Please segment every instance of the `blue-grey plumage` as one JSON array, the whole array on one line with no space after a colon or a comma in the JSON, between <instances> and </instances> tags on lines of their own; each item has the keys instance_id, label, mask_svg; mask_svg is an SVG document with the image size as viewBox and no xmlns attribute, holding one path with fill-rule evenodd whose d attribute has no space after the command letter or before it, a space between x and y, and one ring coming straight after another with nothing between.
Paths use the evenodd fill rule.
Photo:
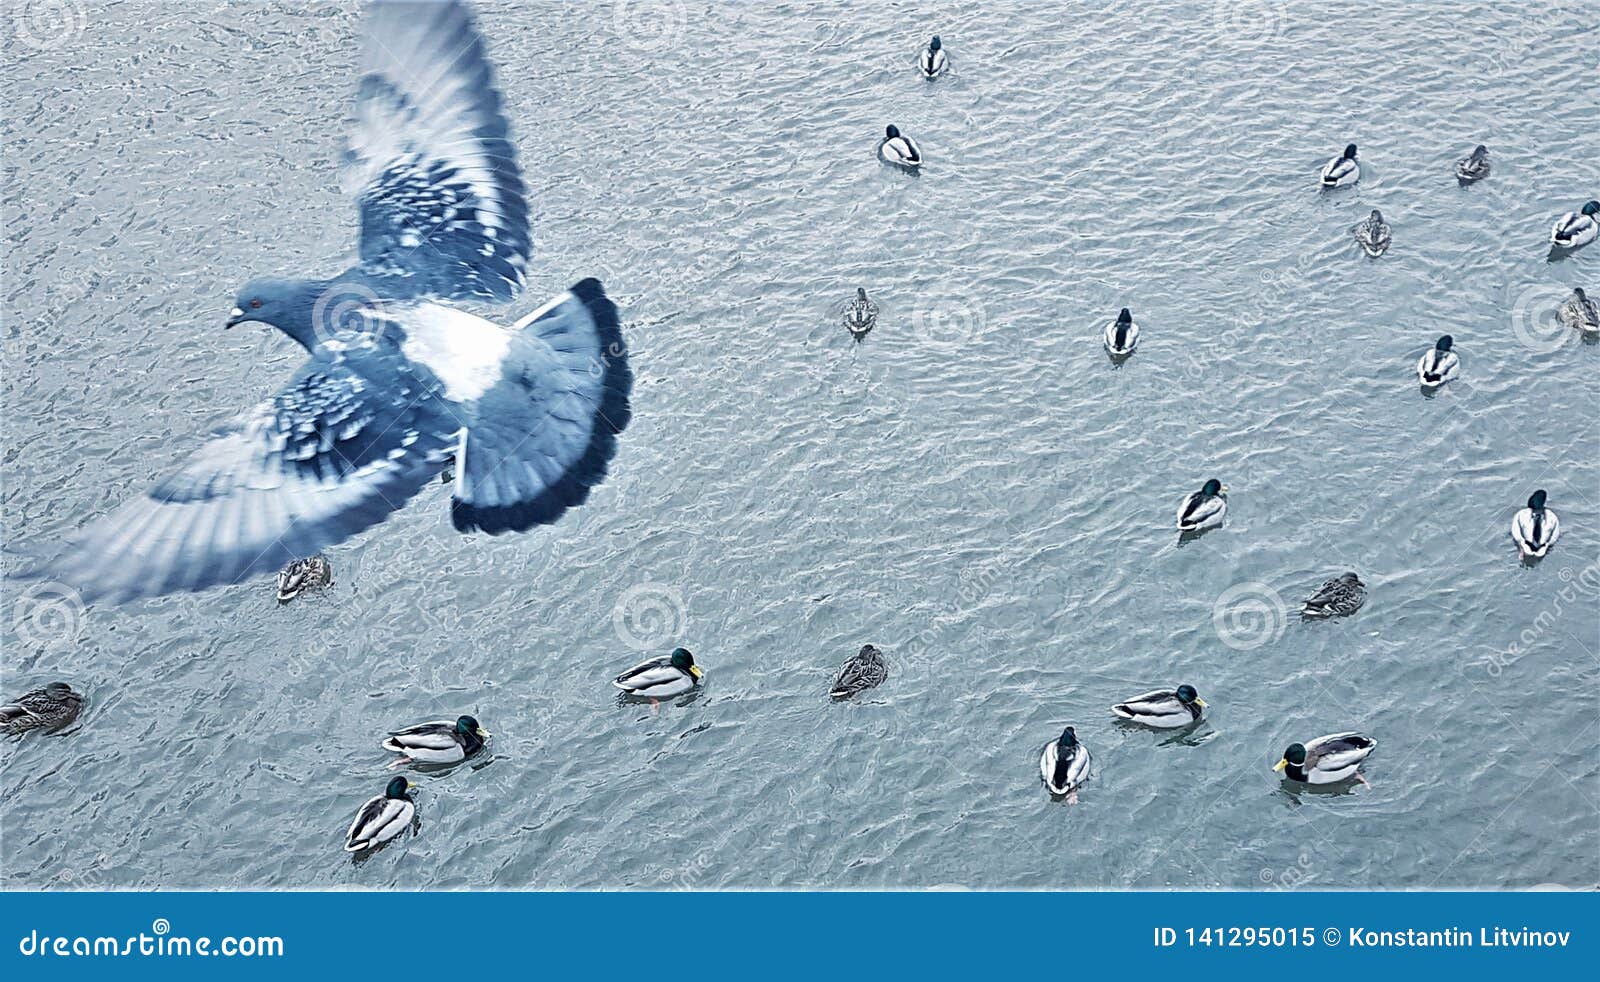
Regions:
<instances>
[{"instance_id":1,"label":"blue-grey plumage","mask_svg":"<svg viewBox=\"0 0 1600 982\"><path fill-rule=\"evenodd\" d=\"M56 681L41 688L29 691L11 702L0 706L0 735L18 735L35 729L58 730L74 721L81 712L84 702L83 696L72 689L68 683Z\"/></svg>"}]
</instances>

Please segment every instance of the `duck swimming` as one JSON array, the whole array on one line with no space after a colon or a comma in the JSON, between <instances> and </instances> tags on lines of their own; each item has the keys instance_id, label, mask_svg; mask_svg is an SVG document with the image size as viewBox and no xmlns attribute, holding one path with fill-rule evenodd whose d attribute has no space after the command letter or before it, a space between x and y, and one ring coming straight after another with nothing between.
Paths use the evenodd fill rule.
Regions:
<instances>
[{"instance_id":1,"label":"duck swimming","mask_svg":"<svg viewBox=\"0 0 1600 982\"><path fill-rule=\"evenodd\" d=\"M1417 364L1417 374L1422 386L1429 389L1436 388L1453 379L1459 374L1460 359L1453 351L1453 339L1449 334L1438 338L1434 348L1423 355Z\"/></svg>"},{"instance_id":2,"label":"duck swimming","mask_svg":"<svg viewBox=\"0 0 1600 982\"><path fill-rule=\"evenodd\" d=\"M73 690L68 683L57 681L26 693L10 703L0 706L0 733L9 736L22 734L35 729L57 730L73 722L81 712L84 702L83 696Z\"/></svg>"},{"instance_id":3,"label":"duck swimming","mask_svg":"<svg viewBox=\"0 0 1600 982\"><path fill-rule=\"evenodd\" d=\"M1216 479L1209 479L1201 489L1188 495L1178 511L1177 526L1181 532L1193 532L1221 525L1227 510L1225 496L1229 490Z\"/></svg>"},{"instance_id":4,"label":"duck swimming","mask_svg":"<svg viewBox=\"0 0 1600 982\"><path fill-rule=\"evenodd\" d=\"M1323 188L1332 188L1345 186L1356 183L1360 177L1360 167L1357 161L1357 146L1353 143L1347 146L1341 155L1330 160L1323 168L1320 177L1320 183Z\"/></svg>"},{"instance_id":5,"label":"duck swimming","mask_svg":"<svg viewBox=\"0 0 1600 982\"><path fill-rule=\"evenodd\" d=\"M1195 687L1183 683L1172 690L1156 690L1133 698L1112 707L1112 712L1121 719L1156 728L1168 729L1188 726L1200 720L1207 703L1199 697Z\"/></svg>"},{"instance_id":6,"label":"duck swimming","mask_svg":"<svg viewBox=\"0 0 1600 982\"><path fill-rule=\"evenodd\" d=\"M415 805L408 792L416 786L404 777L397 776L389 781L383 794L369 799L358 812L347 834L345 852L358 852L373 848L394 838L411 825L415 815Z\"/></svg>"},{"instance_id":7,"label":"duck swimming","mask_svg":"<svg viewBox=\"0 0 1600 982\"><path fill-rule=\"evenodd\" d=\"M919 59L920 69L925 77L930 80L935 78L946 70L947 64L947 56L939 36L933 36L929 44L922 52Z\"/></svg>"},{"instance_id":8,"label":"duck swimming","mask_svg":"<svg viewBox=\"0 0 1600 982\"><path fill-rule=\"evenodd\" d=\"M856 299L848 307L844 316L844 324L857 341L865 337L873 328L878 312L878 306L869 299L864 289L858 288Z\"/></svg>"},{"instance_id":9,"label":"duck swimming","mask_svg":"<svg viewBox=\"0 0 1600 982\"><path fill-rule=\"evenodd\" d=\"M1122 308L1116 320L1107 324L1104 330L1104 343L1107 350L1111 355L1119 357L1131 355L1138 341L1139 329L1128 308Z\"/></svg>"},{"instance_id":10,"label":"duck swimming","mask_svg":"<svg viewBox=\"0 0 1600 982\"><path fill-rule=\"evenodd\" d=\"M292 561L281 570L277 579L277 600L280 605L291 601L303 593L322 589L332 584L331 566L323 556L318 555L305 559Z\"/></svg>"},{"instance_id":11,"label":"duck swimming","mask_svg":"<svg viewBox=\"0 0 1600 982\"><path fill-rule=\"evenodd\" d=\"M1377 742L1371 738L1353 731L1319 737L1304 744L1294 743L1290 745L1274 768L1291 780L1314 785L1333 784L1359 776L1359 766L1375 749Z\"/></svg>"},{"instance_id":12,"label":"duck swimming","mask_svg":"<svg viewBox=\"0 0 1600 982\"><path fill-rule=\"evenodd\" d=\"M886 135L879 147L879 154L882 159L891 164L913 170L920 168L923 162L923 157L917 144L910 138L901 134L896 126L890 125L886 127Z\"/></svg>"},{"instance_id":13,"label":"duck swimming","mask_svg":"<svg viewBox=\"0 0 1600 982\"><path fill-rule=\"evenodd\" d=\"M1079 787L1088 776L1091 763L1091 756L1087 748L1078 742L1073 726L1067 726L1059 738L1045 745L1041 754L1040 765L1042 780L1052 795L1069 795Z\"/></svg>"},{"instance_id":14,"label":"duck swimming","mask_svg":"<svg viewBox=\"0 0 1600 982\"><path fill-rule=\"evenodd\" d=\"M630 696L652 699L670 698L689 692L697 686L704 673L688 650L680 647L667 656L659 657L639 664L620 675L612 683Z\"/></svg>"},{"instance_id":15,"label":"duck swimming","mask_svg":"<svg viewBox=\"0 0 1600 982\"><path fill-rule=\"evenodd\" d=\"M1473 183L1489 176L1491 169L1487 146L1479 145L1467 157L1463 158L1456 163L1455 172L1459 182L1463 185Z\"/></svg>"},{"instance_id":16,"label":"duck swimming","mask_svg":"<svg viewBox=\"0 0 1600 982\"><path fill-rule=\"evenodd\" d=\"M1563 249L1575 249L1594 241L1600 231L1600 201L1590 201L1583 206L1579 213L1566 213L1554 223L1551 235L1552 244Z\"/></svg>"},{"instance_id":17,"label":"duck swimming","mask_svg":"<svg viewBox=\"0 0 1600 982\"><path fill-rule=\"evenodd\" d=\"M830 692L831 698L838 700L847 699L865 690L882 684L888 678L888 668L880 650L868 643L855 655L848 659L842 666Z\"/></svg>"},{"instance_id":18,"label":"duck swimming","mask_svg":"<svg viewBox=\"0 0 1600 982\"><path fill-rule=\"evenodd\" d=\"M483 750L485 739L491 735L482 728L474 717L464 714L453 723L447 720L426 722L392 732L382 743L383 748L403 755L389 766L398 767L411 763L454 764Z\"/></svg>"},{"instance_id":19,"label":"duck swimming","mask_svg":"<svg viewBox=\"0 0 1600 982\"><path fill-rule=\"evenodd\" d=\"M1303 604L1302 616L1306 618L1327 618L1335 616L1347 616L1354 613L1363 605L1366 598L1366 588L1355 572L1347 572L1341 576L1328 580Z\"/></svg>"},{"instance_id":20,"label":"duck swimming","mask_svg":"<svg viewBox=\"0 0 1600 982\"><path fill-rule=\"evenodd\" d=\"M1543 558L1560 536L1560 524L1556 513L1546 507L1547 493L1541 489L1535 491L1527 501L1527 506L1515 514L1511 527L1511 534L1519 549L1523 558Z\"/></svg>"},{"instance_id":21,"label":"duck swimming","mask_svg":"<svg viewBox=\"0 0 1600 982\"><path fill-rule=\"evenodd\" d=\"M1374 209L1368 218L1354 226L1353 233L1358 242L1369 257L1378 257L1386 251L1391 242L1391 227L1384 220L1380 210Z\"/></svg>"},{"instance_id":22,"label":"duck swimming","mask_svg":"<svg viewBox=\"0 0 1600 982\"><path fill-rule=\"evenodd\" d=\"M1589 334L1600 332L1600 310L1593 299L1589 298L1580 286L1573 293L1558 310L1558 320L1567 326Z\"/></svg>"}]
</instances>

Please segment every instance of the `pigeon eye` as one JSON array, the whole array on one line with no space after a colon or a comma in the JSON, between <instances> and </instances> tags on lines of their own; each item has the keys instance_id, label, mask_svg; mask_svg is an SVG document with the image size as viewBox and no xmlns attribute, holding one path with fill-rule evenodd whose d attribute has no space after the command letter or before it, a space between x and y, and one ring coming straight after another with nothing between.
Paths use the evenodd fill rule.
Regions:
<instances>
[{"instance_id":1,"label":"pigeon eye","mask_svg":"<svg viewBox=\"0 0 1600 982\"><path fill-rule=\"evenodd\" d=\"M258 299L252 299L248 305L253 309L258 309L262 306L262 302Z\"/></svg>"}]
</instances>

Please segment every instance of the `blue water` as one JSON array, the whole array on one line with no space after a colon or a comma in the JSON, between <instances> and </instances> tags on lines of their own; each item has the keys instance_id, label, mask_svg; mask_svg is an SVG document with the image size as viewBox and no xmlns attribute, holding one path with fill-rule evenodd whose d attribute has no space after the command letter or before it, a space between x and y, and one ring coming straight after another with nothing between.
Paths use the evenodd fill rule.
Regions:
<instances>
[{"instance_id":1,"label":"blue water","mask_svg":"<svg viewBox=\"0 0 1600 982\"><path fill-rule=\"evenodd\" d=\"M599 275L622 306L636 374L635 415L606 484L556 527L494 540L455 534L442 485L372 532L330 550L335 588L279 609L266 582L114 608L54 606L6 581L0 687L10 694L62 676L93 699L71 733L0 746L0 874L10 887L1507 887L1600 885L1600 569L1600 352L1540 317L1575 285L1600 291L1600 246L1547 262L1550 222L1600 193L1600 40L1591 3L1346 5L1334 16L1292 3L665 3L482 5L481 15L530 183L537 254L518 316L582 276ZM354 5L69 3L65 30L4 36L3 515L8 563L50 554L62 538L177 467L206 431L274 392L298 363L298 349L274 331L220 328L246 275L337 271L355 239L335 167L357 54ZM471 711L496 735L477 764L421 778L419 833L356 865L339 848L353 810L383 786L386 729ZM1269 769L1288 742L1355 727L1379 739L1363 788L1295 792ZM709 684L687 704L618 707L608 679L676 643L695 650ZM1110 703L1186 680L1212 704L1208 723L1179 739L1113 724ZM1037 781L1038 749L1072 722L1098 764L1075 805L1050 801ZM1506 533L1533 488L1546 487L1565 533L1548 560L1525 568ZM1180 498L1214 475L1232 487L1226 527L1180 547L1171 525ZM1300 624L1298 601L1347 568L1369 583L1368 605L1351 620ZM825 699L838 663L869 641L890 658L889 682L851 705ZM1425 399L1412 366L1447 331L1464 361L1462 378ZM920 178L882 167L872 153L887 122L916 137L929 160ZM1142 324L1140 350L1118 370L1100 349L1099 328L1124 305ZM1319 195L1316 171L1354 140L1365 172L1357 188ZM1349 228L1377 206L1394 226L1390 253L1366 260ZM839 322L858 285L882 306L877 328L856 346ZM915 73L918 45L942 33L955 73L930 85ZM1493 177L1462 190L1452 164L1480 141L1492 149Z\"/></svg>"}]
</instances>

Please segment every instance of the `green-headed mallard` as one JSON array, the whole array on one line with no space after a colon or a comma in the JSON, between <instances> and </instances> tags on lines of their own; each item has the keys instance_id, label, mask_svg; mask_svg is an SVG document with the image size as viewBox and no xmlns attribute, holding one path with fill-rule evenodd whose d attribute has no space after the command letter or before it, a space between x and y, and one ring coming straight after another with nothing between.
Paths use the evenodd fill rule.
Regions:
<instances>
[{"instance_id":1,"label":"green-headed mallard","mask_svg":"<svg viewBox=\"0 0 1600 982\"><path fill-rule=\"evenodd\" d=\"M1043 782L1052 795L1068 795L1077 789L1088 777L1092 759L1088 749L1077 740L1074 728L1068 725L1059 738L1045 745L1040 758L1040 769Z\"/></svg>"},{"instance_id":2,"label":"green-headed mallard","mask_svg":"<svg viewBox=\"0 0 1600 982\"><path fill-rule=\"evenodd\" d=\"M1453 338L1449 334L1439 337L1434 347L1421 357L1417 365L1417 374L1422 387L1429 389L1434 389L1458 377L1460 368L1460 359L1453 351Z\"/></svg>"},{"instance_id":3,"label":"green-headed mallard","mask_svg":"<svg viewBox=\"0 0 1600 982\"><path fill-rule=\"evenodd\" d=\"M1360 765L1375 749L1377 742L1369 737L1353 731L1319 737L1306 743L1292 743L1273 768L1292 780L1316 785L1337 783L1357 776Z\"/></svg>"},{"instance_id":4,"label":"green-headed mallard","mask_svg":"<svg viewBox=\"0 0 1600 982\"><path fill-rule=\"evenodd\" d=\"M933 36L929 44L921 53L919 60L919 66L923 75L930 80L936 78L946 70L948 62L947 55L942 45L942 39L938 36Z\"/></svg>"},{"instance_id":5,"label":"green-headed mallard","mask_svg":"<svg viewBox=\"0 0 1600 982\"><path fill-rule=\"evenodd\" d=\"M888 676L888 668L880 650L868 643L855 655L850 658L842 665L829 695L834 699L845 699L884 682Z\"/></svg>"},{"instance_id":6,"label":"green-headed mallard","mask_svg":"<svg viewBox=\"0 0 1600 982\"><path fill-rule=\"evenodd\" d=\"M459 762L479 752L490 735L471 715L463 715L453 722L445 720L427 722L391 732L382 743L382 748L404 755L389 766L397 767L412 763L450 764Z\"/></svg>"},{"instance_id":7,"label":"green-headed mallard","mask_svg":"<svg viewBox=\"0 0 1600 982\"><path fill-rule=\"evenodd\" d=\"M323 556L317 555L304 559L291 561L279 572L277 580L277 599L280 604L285 604L306 592L317 591L332 584L331 566Z\"/></svg>"},{"instance_id":8,"label":"green-headed mallard","mask_svg":"<svg viewBox=\"0 0 1600 982\"><path fill-rule=\"evenodd\" d=\"M1308 618L1326 618L1334 616L1346 616L1353 613L1363 605L1366 598L1366 588L1355 572L1348 572L1338 577L1325 581L1317 591L1303 604L1302 616Z\"/></svg>"},{"instance_id":9,"label":"green-headed mallard","mask_svg":"<svg viewBox=\"0 0 1600 982\"><path fill-rule=\"evenodd\" d=\"M1600 201L1591 201L1585 204L1579 212L1566 213L1557 220L1552 228L1551 239L1553 245L1566 249L1575 249L1594 241L1600 231Z\"/></svg>"},{"instance_id":10,"label":"green-headed mallard","mask_svg":"<svg viewBox=\"0 0 1600 982\"><path fill-rule=\"evenodd\" d=\"M1341 155L1331 159L1322 170L1320 177L1320 183L1323 188L1334 188L1354 184L1359 180L1361 172L1357 159L1357 146L1353 143L1347 146Z\"/></svg>"},{"instance_id":11,"label":"green-headed mallard","mask_svg":"<svg viewBox=\"0 0 1600 982\"><path fill-rule=\"evenodd\" d=\"M57 681L38 689L27 692L9 704L0 705L0 733L7 735L18 735L34 729L57 730L73 722L81 712L84 701L83 696L73 690L68 683Z\"/></svg>"},{"instance_id":12,"label":"green-headed mallard","mask_svg":"<svg viewBox=\"0 0 1600 982\"><path fill-rule=\"evenodd\" d=\"M1546 507L1547 493L1541 489L1535 491L1527 501L1527 507L1517 512L1511 526L1511 534L1524 558L1543 558L1560 535L1560 524L1556 513Z\"/></svg>"},{"instance_id":13,"label":"green-headed mallard","mask_svg":"<svg viewBox=\"0 0 1600 982\"><path fill-rule=\"evenodd\" d=\"M1200 720L1207 703L1201 699L1193 685L1183 684L1171 690L1157 690L1140 695L1112 707L1112 712L1121 719L1156 728L1168 729L1188 726Z\"/></svg>"},{"instance_id":14,"label":"green-headed mallard","mask_svg":"<svg viewBox=\"0 0 1600 982\"><path fill-rule=\"evenodd\" d=\"M1103 342L1108 352L1115 357L1124 357L1132 354L1139 338L1139 327L1134 321L1129 308L1122 308L1117 318L1105 326L1103 333Z\"/></svg>"},{"instance_id":15,"label":"green-headed mallard","mask_svg":"<svg viewBox=\"0 0 1600 982\"><path fill-rule=\"evenodd\" d=\"M345 851L358 852L375 847L397 836L411 824L415 816L415 805L408 792L416 786L404 777L397 776L389 781L383 794L369 799L358 812L347 834Z\"/></svg>"},{"instance_id":16,"label":"green-headed mallard","mask_svg":"<svg viewBox=\"0 0 1600 982\"><path fill-rule=\"evenodd\" d=\"M612 684L632 696L654 699L671 698L689 692L697 686L704 673L694 660L692 653L683 648L677 648L668 656L659 657L636 665L617 677Z\"/></svg>"},{"instance_id":17,"label":"green-headed mallard","mask_svg":"<svg viewBox=\"0 0 1600 982\"><path fill-rule=\"evenodd\" d=\"M885 137L879 146L879 155L885 162L911 170L919 169L924 160L919 147L910 137L902 135L896 126L888 125Z\"/></svg>"},{"instance_id":18,"label":"green-headed mallard","mask_svg":"<svg viewBox=\"0 0 1600 982\"><path fill-rule=\"evenodd\" d=\"M1222 524L1227 508L1226 495L1229 489L1215 478L1205 482L1201 489L1186 496L1177 514L1177 527L1182 532L1193 532L1214 527Z\"/></svg>"}]
</instances>

